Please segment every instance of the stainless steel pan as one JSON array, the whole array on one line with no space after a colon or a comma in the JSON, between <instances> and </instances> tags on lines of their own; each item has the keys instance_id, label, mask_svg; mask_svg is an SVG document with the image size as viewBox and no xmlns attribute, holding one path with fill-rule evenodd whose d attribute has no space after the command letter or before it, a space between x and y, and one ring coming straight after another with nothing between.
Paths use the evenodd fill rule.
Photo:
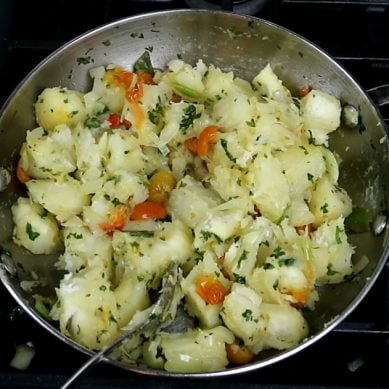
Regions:
<instances>
[{"instance_id":1,"label":"stainless steel pan","mask_svg":"<svg viewBox=\"0 0 389 389\"><path fill-rule=\"evenodd\" d=\"M349 103L360 109L361 125L356 129L342 128L331 137L331 145L342 159L342 169L341 184L352 197L354 204L369 209L377 220L377 234L367 233L351 236L351 242L355 247L355 262L363 256L368 256L369 263L358 276L340 285L323 287L320 291L321 298L316 310L306 315L310 328L309 340L291 350L283 352L267 352L259 355L256 361L249 365L201 375L206 376L218 376L239 373L259 368L276 362L302 350L322 337L332 329L354 309L372 286L383 266L388 254L389 231L385 227L385 218L389 196L388 185L389 169L389 142L382 120L377 109L368 96L344 69L317 47L286 29L262 20L227 13L203 11L170 11L127 18L91 31L63 46L40 64L22 81L3 107L0 120L0 165L11 173L12 180L0 195L0 243L4 250L2 254L1 277L4 284L22 307L37 321L49 331L69 345L87 354L92 353L64 336L53 326L36 313L31 303L31 294L20 289L20 281L38 278L48 286L37 292L46 293L58 282L60 276L53 267L54 257L39 258L28 254L11 243L12 224L10 206L20 193L21 188L14 177L14 169L20 147L25 137L26 130L34 128L33 104L38 94L46 87L61 85L72 89L87 90L91 86L87 70L97 65L113 63L130 68L147 46L152 52L153 66L163 68L168 61L179 56L191 64L201 57L207 63L212 63L226 70L233 70L237 76L250 80L268 63L291 90L296 93L299 86L307 84L336 96L344 103ZM125 366L117 362L109 362L129 370L152 375L179 375L137 366Z\"/></svg>"}]
</instances>

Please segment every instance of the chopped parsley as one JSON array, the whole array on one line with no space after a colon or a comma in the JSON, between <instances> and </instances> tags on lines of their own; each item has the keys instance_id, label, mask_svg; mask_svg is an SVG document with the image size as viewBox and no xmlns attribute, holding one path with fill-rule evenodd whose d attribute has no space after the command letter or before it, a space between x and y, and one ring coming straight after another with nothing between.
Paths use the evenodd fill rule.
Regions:
<instances>
[{"instance_id":1,"label":"chopped parsley","mask_svg":"<svg viewBox=\"0 0 389 389\"><path fill-rule=\"evenodd\" d=\"M307 174L307 179L312 182L313 182L313 180L314 176L312 174L308 173Z\"/></svg>"},{"instance_id":2,"label":"chopped parsley","mask_svg":"<svg viewBox=\"0 0 389 389\"><path fill-rule=\"evenodd\" d=\"M29 237L29 239L33 241L39 237L40 235L40 233L33 230L32 225L29 223L27 223L26 226L26 232Z\"/></svg>"},{"instance_id":3,"label":"chopped parsley","mask_svg":"<svg viewBox=\"0 0 389 389\"><path fill-rule=\"evenodd\" d=\"M243 251L238 261L237 268L239 269L241 267L241 263L246 260L248 259L248 251L244 250Z\"/></svg>"},{"instance_id":4,"label":"chopped parsley","mask_svg":"<svg viewBox=\"0 0 389 389\"><path fill-rule=\"evenodd\" d=\"M228 148L228 143L225 139L221 139L220 142L223 149L225 153L229 160L235 163L236 163L236 157L235 159L229 151Z\"/></svg>"},{"instance_id":5,"label":"chopped parsley","mask_svg":"<svg viewBox=\"0 0 389 389\"><path fill-rule=\"evenodd\" d=\"M186 133L186 131L189 127L193 125L194 120L200 117L202 113L197 113L195 105L191 104L186 108L184 110L184 114L181 120L179 128L184 133Z\"/></svg>"},{"instance_id":6,"label":"chopped parsley","mask_svg":"<svg viewBox=\"0 0 389 389\"><path fill-rule=\"evenodd\" d=\"M240 276L239 274L235 273L233 273L234 279L235 282L241 284L245 284L246 280L244 276Z\"/></svg>"},{"instance_id":7,"label":"chopped parsley","mask_svg":"<svg viewBox=\"0 0 389 389\"><path fill-rule=\"evenodd\" d=\"M341 244L342 242L341 235L344 231L340 228L337 226L336 225L335 238L337 244Z\"/></svg>"},{"instance_id":8,"label":"chopped parsley","mask_svg":"<svg viewBox=\"0 0 389 389\"><path fill-rule=\"evenodd\" d=\"M328 276L332 276L337 274L340 273L332 269L332 264L329 264L327 267L327 274Z\"/></svg>"},{"instance_id":9,"label":"chopped parsley","mask_svg":"<svg viewBox=\"0 0 389 389\"><path fill-rule=\"evenodd\" d=\"M249 121L246 121L246 124L251 127L255 127L256 125L255 120L253 118Z\"/></svg>"},{"instance_id":10,"label":"chopped parsley","mask_svg":"<svg viewBox=\"0 0 389 389\"><path fill-rule=\"evenodd\" d=\"M294 259L296 258L280 258L282 259L278 259L278 262L279 266L289 266L293 265L296 260Z\"/></svg>"},{"instance_id":11,"label":"chopped parsley","mask_svg":"<svg viewBox=\"0 0 389 389\"><path fill-rule=\"evenodd\" d=\"M250 309L246 309L242 314L242 315L245 319L247 321L252 321L253 319L253 314L251 310Z\"/></svg>"},{"instance_id":12,"label":"chopped parsley","mask_svg":"<svg viewBox=\"0 0 389 389\"><path fill-rule=\"evenodd\" d=\"M160 119L163 119L165 112L161 102L160 97L157 99L159 100L154 109L148 111L148 118L150 122L156 125L160 125L162 124L162 120Z\"/></svg>"},{"instance_id":13,"label":"chopped parsley","mask_svg":"<svg viewBox=\"0 0 389 389\"><path fill-rule=\"evenodd\" d=\"M99 290L104 291L106 291L107 287L105 285L101 285L99 288Z\"/></svg>"},{"instance_id":14,"label":"chopped parsley","mask_svg":"<svg viewBox=\"0 0 389 389\"><path fill-rule=\"evenodd\" d=\"M264 270L274 269L274 265L272 263L266 262L263 266Z\"/></svg>"},{"instance_id":15,"label":"chopped parsley","mask_svg":"<svg viewBox=\"0 0 389 389\"><path fill-rule=\"evenodd\" d=\"M88 64L92 62L94 62L94 60L90 57L92 56L88 56L86 57L79 57L76 59L78 64L79 65L84 64L84 65Z\"/></svg>"},{"instance_id":16,"label":"chopped parsley","mask_svg":"<svg viewBox=\"0 0 389 389\"><path fill-rule=\"evenodd\" d=\"M278 246L279 247L276 247L271 255L271 257L273 257L277 259L282 256L285 255L285 251L282 250L282 248Z\"/></svg>"},{"instance_id":17,"label":"chopped parsley","mask_svg":"<svg viewBox=\"0 0 389 389\"><path fill-rule=\"evenodd\" d=\"M106 40L102 42L103 45L107 47L111 45L111 41L110 40Z\"/></svg>"},{"instance_id":18,"label":"chopped parsley","mask_svg":"<svg viewBox=\"0 0 389 389\"><path fill-rule=\"evenodd\" d=\"M90 129L93 128L98 128L100 127L102 123L101 120L96 117L90 117L86 119L84 123L85 126Z\"/></svg>"},{"instance_id":19,"label":"chopped parsley","mask_svg":"<svg viewBox=\"0 0 389 389\"><path fill-rule=\"evenodd\" d=\"M328 213L328 203L324 203L320 208L320 211L324 214Z\"/></svg>"}]
</instances>

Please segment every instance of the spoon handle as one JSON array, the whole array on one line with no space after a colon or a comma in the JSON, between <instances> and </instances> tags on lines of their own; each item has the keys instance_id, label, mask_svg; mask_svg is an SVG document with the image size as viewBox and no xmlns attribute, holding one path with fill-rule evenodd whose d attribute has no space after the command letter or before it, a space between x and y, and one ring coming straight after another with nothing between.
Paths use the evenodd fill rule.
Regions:
<instances>
[{"instance_id":1,"label":"spoon handle","mask_svg":"<svg viewBox=\"0 0 389 389\"><path fill-rule=\"evenodd\" d=\"M70 387L78 378L86 372L92 367L99 362L108 354L125 340L130 338L138 331L148 323L146 322L138 325L134 327L117 338L110 344L97 353L92 357L87 360L74 374L61 386L61 389L66 389Z\"/></svg>"}]
</instances>

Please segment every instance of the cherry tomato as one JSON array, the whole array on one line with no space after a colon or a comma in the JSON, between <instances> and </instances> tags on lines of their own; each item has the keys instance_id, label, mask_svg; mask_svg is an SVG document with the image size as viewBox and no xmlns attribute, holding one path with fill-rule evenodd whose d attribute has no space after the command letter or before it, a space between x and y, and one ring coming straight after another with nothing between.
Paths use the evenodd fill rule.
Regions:
<instances>
[{"instance_id":1,"label":"cherry tomato","mask_svg":"<svg viewBox=\"0 0 389 389\"><path fill-rule=\"evenodd\" d=\"M130 220L135 220L154 219L152 220L164 219L168 215L166 210L161 204L148 200L143 202L136 205L133 210L130 216Z\"/></svg>"},{"instance_id":2,"label":"cherry tomato","mask_svg":"<svg viewBox=\"0 0 389 389\"><path fill-rule=\"evenodd\" d=\"M118 128L120 126L121 122L120 120L120 116L116 114L111 114L108 118L108 120L110 124L110 128Z\"/></svg>"},{"instance_id":3,"label":"cherry tomato","mask_svg":"<svg viewBox=\"0 0 389 389\"><path fill-rule=\"evenodd\" d=\"M137 74L138 78L143 84L147 84L150 85L154 84L153 77L154 76L150 73L146 71L138 71Z\"/></svg>"},{"instance_id":4,"label":"cherry tomato","mask_svg":"<svg viewBox=\"0 0 389 389\"><path fill-rule=\"evenodd\" d=\"M128 216L128 208L125 206L119 206L121 207L117 207L116 212L111 215L108 220L108 221L100 223L99 225L105 232L110 233L111 233L117 230L122 230L124 227L126 223Z\"/></svg>"},{"instance_id":5,"label":"cherry tomato","mask_svg":"<svg viewBox=\"0 0 389 389\"><path fill-rule=\"evenodd\" d=\"M18 163L16 171L16 175L19 181L24 184L24 183L28 182L31 178L27 173L21 166L20 163Z\"/></svg>"},{"instance_id":6,"label":"cherry tomato","mask_svg":"<svg viewBox=\"0 0 389 389\"><path fill-rule=\"evenodd\" d=\"M200 134L198 138L197 153L200 156L206 156L209 150L209 146L211 143L215 143L216 139L216 135L220 127L213 125L206 127Z\"/></svg>"},{"instance_id":7,"label":"cherry tomato","mask_svg":"<svg viewBox=\"0 0 389 389\"><path fill-rule=\"evenodd\" d=\"M195 282L196 292L205 302L211 305L216 305L222 303L228 291L221 283L218 279L212 276L208 275L201 275L197 277Z\"/></svg>"}]
</instances>

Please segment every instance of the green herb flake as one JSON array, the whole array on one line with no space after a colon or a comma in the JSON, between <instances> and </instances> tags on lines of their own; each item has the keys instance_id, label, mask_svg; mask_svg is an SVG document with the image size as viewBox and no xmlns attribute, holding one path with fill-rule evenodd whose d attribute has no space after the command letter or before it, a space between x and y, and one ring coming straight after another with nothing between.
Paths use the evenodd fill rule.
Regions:
<instances>
[{"instance_id":1,"label":"green herb flake","mask_svg":"<svg viewBox=\"0 0 389 389\"><path fill-rule=\"evenodd\" d=\"M263 266L264 270L267 270L274 269L274 265L272 263L266 262Z\"/></svg>"},{"instance_id":2,"label":"green herb flake","mask_svg":"<svg viewBox=\"0 0 389 389\"><path fill-rule=\"evenodd\" d=\"M340 226L336 226L335 237L335 239L337 244L341 244L342 243L342 239L341 236L344 231L340 228L338 227Z\"/></svg>"},{"instance_id":3,"label":"green herb flake","mask_svg":"<svg viewBox=\"0 0 389 389\"><path fill-rule=\"evenodd\" d=\"M228 149L228 144L227 140L223 139L221 139L220 142L223 149L225 153L229 160L235 163L236 163L236 158L232 156Z\"/></svg>"},{"instance_id":4,"label":"green herb flake","mask_svg":"<svg viewBox=\"0 0 389 389\"><path fill-rule=\"evenodd\" d=\"M281 247L280 248L279 246L275 248L273 252L270 256L275 258L277 259L282 256L285 255L285 251L283 251Z\"/></svg>"},{"instance_id":5,"label":"green herb flake","mask_svg":"<svg viewBox=\"0 0 389 389\"><path fill-rule=\"evenodd\" d=\"M158 126L162 124L161 122L164 116L165 112L164 108L159 97L159 100L154 109L148 111L148 118L150 122Z\"/></svg>"},{"instance_id":6,"label":"green herb flake","mask_svg":"<svg viewBox=\"0 0 389 389\"><path fill-rule=\"evenodd\" d=\"M247 321L252 321L253 319L253 314L251 310L250 309L246 309L242 314L242 315L245 319Z\"/></svg>"},{"instance_id":7,"label":"green herb flake","mask_svg":"<svg viewBox=\"0 0 389 389\"><path fill-rule=\"evenodd\" d=\"M320 210L323 214L327 214L328 212L328 203L324 203L320 208Z\"/></svg>"},{"instance_id":8,"label":"green herb flake","mask_svg":"<svg viewBox=\"0 0 389 389\"><path fill-rule=\"evenodd\" d=\"M26 232L29 237L29 239L33 241L39 237L40 235L40 233L33 230L32 225L29 223L27 223L26 226Z\"/></svg>"},{"instance_id":9,"label":"green herb flake","mask_svg":"<svg viewBox=\"0 0 389 389\"><path fill-rule=\"evenodd\" d=\"M184 114L182 117L179 128L185 134L187 129L191 126L193 125L194 120L200 117L202 113L197 113L195 105L191 104L186 108L184 110Z\"/></svg>"},{"instance_id":10,"label":"green herb flake","mask_svg":"<svg viewBox=\"0 0 389 389\"><path fill-rule=\"evenodd\" d=\"M93 58L92 60L91 56L86 56L88 57L79 57L75 60L77 60L77 64L80 65L82 64L85 65L90 63L93 62Z\"/></svg>"},{"instance_id":11,"label":"green herb flake","mask_svg":"<svg viewBox=\"0 0 389 389\"><path fill-rule=\"evenodd\" d=\"M253 118L249 121L246 121L246 125L250 126L251 127L255 127L256 125L255 121Z\"/></svg>"},{"instance_id":12,"label":"green herb flake","mask_svg":"<svg viewBox=\"0 0 389 389\"><path fill-rule=\"evenodd\" d=\"M110 40L106 40L102 42L103 45L107 47L111 46L111 41Z\"/></svg>"},{"instance_id":13,"label":"green herb flake","mask_svg":"<svg viewBox=\"0 0 389 389\"><path fill-rule=\"evenodd\" d=\"M308 173L307 174L307 179L312 182L313 182L314 176L312 174Z\"/></svg>"},{"instance_id":14,"label":"green herb flake","mask_svg":"<svg viewBox=\"0 0 389 389\"><path fill-rule=\"evenodd\" d=\"M280 258L282 259L278 259L278 262L279 266L292 266L296 260L294 259L296 258Z\"/></svg>"},{"instance_id":15,"label":"green herb flake","mask_svg":"<svg viewBox=\"0 0 389 389\"><path fill-rule=\"evenodd\" d=\"M99 128L101 125L102 124L101 120L96 117L90 117L86 119L84 123L85 126L90 129L95 128Z\"/></svg>"},{"instance_id":16,"label":"green herb flake","mask_svg":"<svg viewBox=\"0 0 389 389\"><path fill-rule=\"evenodd\" d=\"M249 252L245 250L244 249L239 259L237 264L237 268L240 269L242 262L248 259L248 254Z\"/></svg>"},{"instance_id":17,"label":"green herb flake","mask_svg":"<svg viewBox=\"0 0 389 389\"><path fill-rule=\"evenodd\" d=\"M329 264L327 267L327 274L328 276L332 276L338 274L339 272L332 269L332 264Z\"/></svg>"},{"instance_id":18,"label":"green herb flake","mask_svg":"<svg viewBox=\"0 0 389 389\"><path fill-rule=\"evenodd\" d=\"M208 231L201 230L200 232L200 236L201 235L203 240L206 241L211 238L212 234Z\"/></svg>"},{"instance_id":19,"label":"green herb flake","mask_svg":"<svg viewBox=\"0 0 389 389\"><path fill-rule=\"evenodd\" d=\"M99 290L104 291L106 291L107 287L105 285L101 285L99 288Z\"/></svg>"},{"instance_id":20,"label":"green herb flake","mask_svg":"<svg viewBox=\"0 0 389 389\"><path fill-rule=\"evenodd\" d=\"M115 207L124 204L121 202L115 197L111 202Z\"/></svg>"},{"instance_id":21,"label":"green herb flake","mask_svg":"<svg viewBox=\"0 0 389 389\"><path fill-rule=\"evenodd\" d=\"M234 279L235 282L241 284L245 285L246 280L244 276L240 276L239 274L235 273L233 273Z\"/></svg>"}]
</instances>

